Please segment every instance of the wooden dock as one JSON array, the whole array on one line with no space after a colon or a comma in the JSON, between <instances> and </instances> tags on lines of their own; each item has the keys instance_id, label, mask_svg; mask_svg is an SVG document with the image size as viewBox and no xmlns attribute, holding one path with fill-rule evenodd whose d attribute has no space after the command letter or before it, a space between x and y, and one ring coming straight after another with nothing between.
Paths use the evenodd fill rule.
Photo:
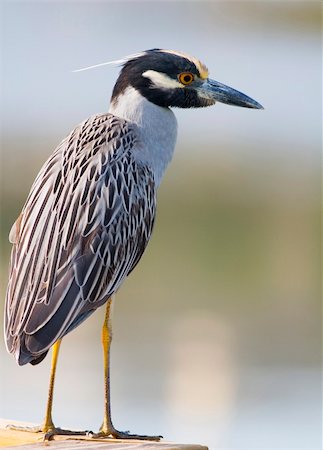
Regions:
<instances>
[{"instance_id":1,"label":"wooden dock","mask_svg":"<svg viewBox=\"0 0 323 450\"><path fill-rule=\"evenodd\" d=\"M110 448L107 450L137 450L141 449L148 450L208 450L206 446L190 444L181 444L173 443L162 440L159 442L135 440L119 440L110 438L102 439L96 439L84 436L55 436L54 440L44 442L43 438L43 434L23 431L13 430L7 428L8 425L25 426L34 426L34 424L6 420L0 419L0 448L17 448L17 450L40 450L44 447L52 447L59 450L93 450Z\"/></svg>"}]
</instances>

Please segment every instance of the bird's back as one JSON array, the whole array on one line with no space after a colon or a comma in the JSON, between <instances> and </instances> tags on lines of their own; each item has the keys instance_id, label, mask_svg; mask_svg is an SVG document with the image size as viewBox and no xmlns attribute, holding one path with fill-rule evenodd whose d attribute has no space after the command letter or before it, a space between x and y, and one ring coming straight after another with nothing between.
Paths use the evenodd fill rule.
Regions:
<instances>
[{"instance_id":1,"label":"bird's back","mask_svg":"<svg viewBox=\"0 0 323 450\"><path fill-rule=\"evenodd\" d=\"M154 177L148 166L137 161L133 151L140 145L136 126L109 113L92 117L78 126L60 145L44 165L36 179L22 211L9 234L13 245L5 314L5 333L8 351L14 354L19 364L36 363L41 361L53 343L74 328L112 295L139 260L148 242L152 229L155 214L156 192Z\"/></svg>"}]
</instances>

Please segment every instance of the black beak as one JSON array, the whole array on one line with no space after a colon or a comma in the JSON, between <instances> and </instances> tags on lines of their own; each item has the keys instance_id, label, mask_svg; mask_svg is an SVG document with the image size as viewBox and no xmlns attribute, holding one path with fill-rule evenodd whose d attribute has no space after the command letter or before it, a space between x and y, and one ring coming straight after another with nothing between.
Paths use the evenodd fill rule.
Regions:
<instances>
[{"instance_id":1,"label":"black beak","mask_svg":"<svg viewBox=\"0 0 323 450\"><path fill-rule=\"evenodd\" d=\"M210 100L217 101L227 104L232 105L243 107L258 109L264 109L262 105L246 95L232 88L214 80L207 79L198 89L200 96Z\"/></svg>"}]
</instances>

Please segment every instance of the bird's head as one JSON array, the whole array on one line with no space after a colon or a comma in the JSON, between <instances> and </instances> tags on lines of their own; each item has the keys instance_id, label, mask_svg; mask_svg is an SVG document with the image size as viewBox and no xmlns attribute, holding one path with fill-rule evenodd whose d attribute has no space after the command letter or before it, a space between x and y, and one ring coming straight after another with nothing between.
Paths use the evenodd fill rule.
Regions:
<instances>
[{"instance_id":1,"label":"bird's head","mask_svg":"<svg viewBox=\"0 0 323 450\"><path fill-rule=\"evenodd\" d=\"M195 58L186 54L176 51L157 49L152 49L129 57L122 61L123 66L114 88L111 101L115 100L126 91L127 87L132 87L150 102L162 107L196 108L213 105L218 101L223 103L250 108L260 109L264 108L259 103L242 93L230 87L209 78L209 72L205 65Z\"/></svg>"}]
</instances>

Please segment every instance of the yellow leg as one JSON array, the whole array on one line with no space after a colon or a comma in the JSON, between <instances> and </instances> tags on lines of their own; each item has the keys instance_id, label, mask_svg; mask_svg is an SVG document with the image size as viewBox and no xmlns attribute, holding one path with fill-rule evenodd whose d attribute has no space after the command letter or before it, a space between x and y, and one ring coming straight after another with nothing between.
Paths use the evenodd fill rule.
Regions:
<instances>
[{"instance_id":1,"label":"yellow leg","mask_svg":"<svg viewBox=\"0 0 323 450\"><path fill-rule=\"evenodd\" d=\"M120 439L135 439L159 441L162 436L152 436L131 434L128 432L122 432L115 429L112 423L110 401L110 349L112 338L112 320L111 316L114 297L113 295L107 302L105 316L102 331L102 341L104 361L104 414L103 423L100 429L99 433L93 435L93 438L112 437Z\"/></svg>"},{"instance_id":2,"label":"yellow leg","mask_svg":"<svg viewBox=\"0 0 323 450\"><path fill-rule=\"evenodd\" d=\"M59 340L52 346L52 358L50 378L49 388L45 419L43 425L39 426L29 427L25 427L10 425L8 428L15 430L30 432L41 432L45 433L44 439L47 440L51 439L54 434L57 434L55 427L52 420L52 411L53 397L55 378L57 362L58 356L61 340Z\"/></svg>"},{"instance_id":3,"label":"yellow leg","mask_svg":"<svg viewBox=\"0 0 323 450\"><path fill-rule=\"evenodd\" d=\"M53 398L55 379L57 363L59 351L61 343L61 338L52 346L52 359L51 366L50 379L48 395L47 403L46 412L44 423L42 427L42 431L46 433L55 430L55 427L52 420L52 410Z\"/></svg>"},{"instance_id":4,"label":"yellow leg","mask_svg":"<svg viewBox=\"0 0 323 450\"><path fill-rule=\"evenodd\" d=\"M103 423L99 431L105 434L110 434L112 430L111 412L110 405L110 349L112 338L112 334L111 313L113 301L113 296L107 301L105 316L101 335L103 351L104 363L104 416Z\"/></svg>"},{"instance_id":5,"label":"yellow leg","mask_svg":"<svg viewBox=\"0 0 323 450\"><path fill-rule=\"evenodd\" d=\"M49 440L53 439L55 435L86 435L90 432L86 431L76 431L63 429L55 427L52 418L52 410L55 379L57 364L58 356L61 343L61 338L52 346L52 357L49 388L45 418L45 419L41 429L42 432L45 433L44 440Z\"/></svg>"},{"instance_id":6,"label":"yellow leg","mask_svg":"<svg viewBox=\"0 0 323 450\"><path fill-rule=\"evenodd\" d=\"M30 432L40 432L45 433L44 440L51 440L56 435L86 435L92 432L87 431L75 431L67 430L55 427L52 420L52 409L54 389L56 371L58 356L61 342L61 338L53 345L52 350L52 358L50 378L48 396L45 419L42 426L28 427L24 427L11 425L7 427L14 430Z\"/></svg>"}]
</instances>

